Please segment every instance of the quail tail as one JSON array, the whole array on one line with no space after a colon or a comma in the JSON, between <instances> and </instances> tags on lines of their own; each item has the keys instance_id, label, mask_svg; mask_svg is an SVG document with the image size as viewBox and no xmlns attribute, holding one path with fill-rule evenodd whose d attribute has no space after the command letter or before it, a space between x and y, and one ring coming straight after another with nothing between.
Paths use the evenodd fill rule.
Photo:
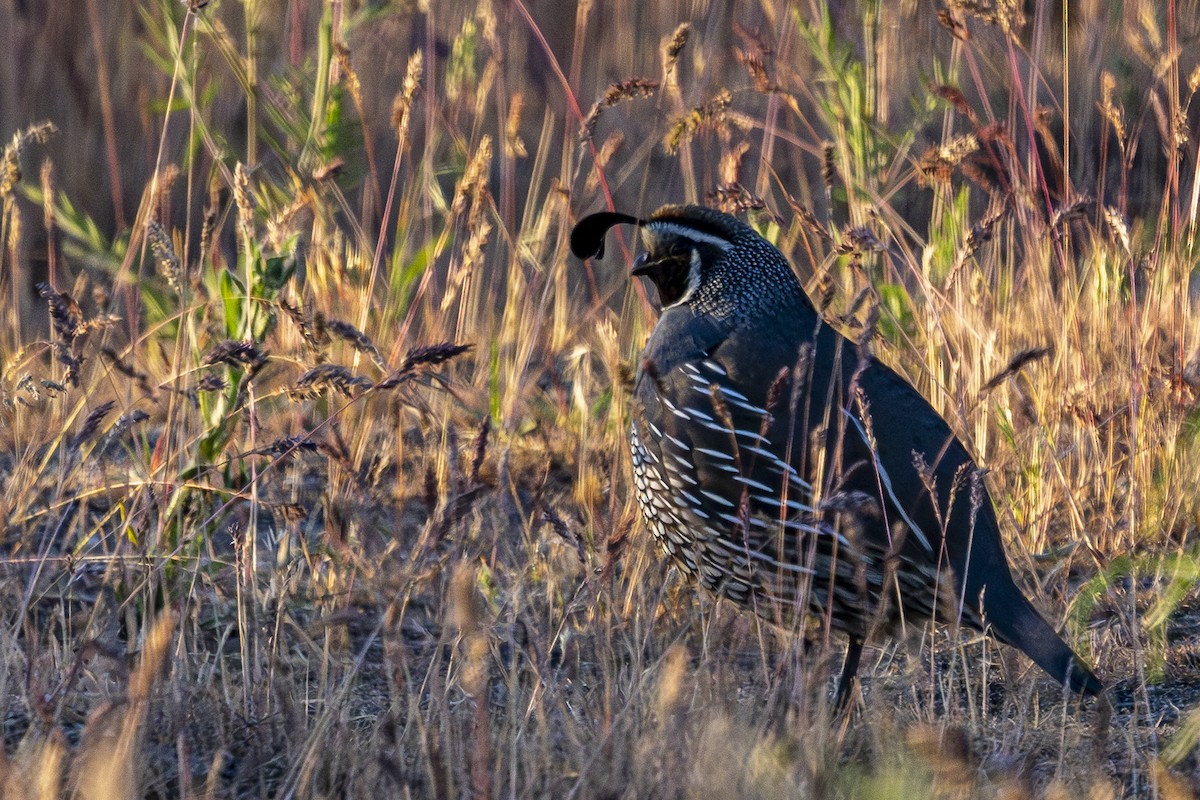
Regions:
<instances>
[{"instance_id":1,"label":"quail tail","mask_svg":"<svg viewBox=\"0 0 1200 800\"><path fill-rule=\"evenodd\" d=\"M1008 590L997 591L998 587L990 586L984 601L984 615L1000 640L1021 650L1042 669L1074 691L1093 696L1103 691L1104 686L1013 584Z\"/></svg>"}]
</instances>

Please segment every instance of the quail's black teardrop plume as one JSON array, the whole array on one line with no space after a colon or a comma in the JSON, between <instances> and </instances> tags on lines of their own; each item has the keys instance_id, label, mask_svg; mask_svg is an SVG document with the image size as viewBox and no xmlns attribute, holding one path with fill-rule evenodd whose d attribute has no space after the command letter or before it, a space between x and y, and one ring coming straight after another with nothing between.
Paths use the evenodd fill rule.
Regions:
<instances>
[{"instance_id":1,"label":"quail's black teardrop plume","mask_svg":"<svg viewBox=\"0 0 1200 800\"><path fill-rule=\"evenodd\" d=\"M617 212L599 212L588 216L575 225L570 236L571 251L579 258L595 257L602 258L604 253L604 236L610 228L619 224L642 224L641 220L635 217Z\"/></svg>"},{"instance_id":2,"label":"quail's black teardrop plume","mask_svg":"<svg viewBox=\"0 0 1200 800\"><path fill-rule=\"evenodd\" d=\"M645 220L612 211L580 220L571 234L571 250L581 258L601 253L606 230L622 222L640 226L644 250L632 273L649 277L657 287L664 310L641 356L635 384L630 440L638 503L653 535L683 571L710 589L778 624L794 625L806 611L849 636L849 646L838 689L839 706L848 699L864 640L872 633L932 619L990 630L1075 691L1094 695L1104 688L1016 587L1002 546L998 521L979 469L947 424L909 383L824 323L781 253L746 225L728 215L700 206L665 206Z\"/></svg>"}]
</instances>

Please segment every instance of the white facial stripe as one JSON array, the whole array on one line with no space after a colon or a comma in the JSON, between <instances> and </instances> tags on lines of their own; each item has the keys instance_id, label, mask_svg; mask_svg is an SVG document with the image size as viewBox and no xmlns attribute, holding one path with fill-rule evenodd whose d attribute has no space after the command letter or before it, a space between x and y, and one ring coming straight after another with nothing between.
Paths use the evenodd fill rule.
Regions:
<instances>
[{"instance_id":1,"label":"white facial stripe","mask_svg":"<svg viewBox=\"0 0 1200 800\"><path fill-rule=\"evenodd\" d=\"M652 221L646 227L646 234L653 235L660 231L677 236L681 238L695 242L708 244L727 251L733 244L727 239L702 232L688 225L664 221Z\"/></svg>"},{"instance_id":2,"label":"white facial stripe","mask_svg":"<svg viewBox=\"0 0 1200 800\"><path fill-rule=\"evenodd\" d=\"M657 252L665 242L676 239L697 245L691 248L689 270L686 289L678 300L663 307L664 311L688 302L699 287L701 276L701 260L698 250L699 245L706 245L724 251L728 250L734 245L730 240L721 236L701 231L687 224L665 220L657 220L646 224L642 229L642 238L645 249L650 252Z\"/></svg>"}]
</instances>

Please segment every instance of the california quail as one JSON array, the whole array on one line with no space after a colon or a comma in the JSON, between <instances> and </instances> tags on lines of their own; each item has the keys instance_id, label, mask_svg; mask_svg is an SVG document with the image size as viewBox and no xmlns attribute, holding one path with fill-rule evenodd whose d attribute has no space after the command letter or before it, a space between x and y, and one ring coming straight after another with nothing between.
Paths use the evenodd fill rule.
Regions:
<instances>
[{"instance_id":1,"label":"california quail","mask_svg":"<svg viewBox=\"0 0 1200 800\"><path fill-rule=\"evenodd\" d=\"M638 503L653 535L681 569L707 588L781 625L795 625L806 610L850 639L837 693L838 708L848 700L864 640L876 630L895 631L905 623L936 619L990 630L1075 691L1094 695L1104 688L1016 587L1003 549L996 515L977 466L943 419L909 383L823 322L783 255L747 225L724 213L694 205L662 207L645 220L610 211L584 217L571 232L571 249L579 258L602 255L606 230L622 222L640 226L644 249L631 274L648 277L657 288L663 312L643 351L635 380L630 440Z\"/></svg>"}]
</instances>

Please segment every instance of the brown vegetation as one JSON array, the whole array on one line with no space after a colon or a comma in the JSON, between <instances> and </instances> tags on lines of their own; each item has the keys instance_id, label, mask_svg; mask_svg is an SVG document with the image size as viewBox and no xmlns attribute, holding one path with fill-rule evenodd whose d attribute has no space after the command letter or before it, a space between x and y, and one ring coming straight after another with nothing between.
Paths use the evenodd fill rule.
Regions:
<instances>
[{"instance_id":1,"label":"brown vegetation","mask_svg":"<svg viewBox=\"0 0 1200 800\"><path fill-rule=\"evenodd\" d=\"M0 244L0 594L0 797L605 797L688 796L1191 797L1200 774L1200 638L1195 589L1200 579L1200 280L1198 273L1200 10L1195 1L850 3L400 2L0 0ZM582 264L568 256L567 233L576 218L610 204L642 214L665 202L698 201L740 212L789 255L828 317L917 384L987 468L1022 584L1111 687L1106 701L1078 703L1009 649L932 630L871 648L863 670L865 702L850 720L830 720L826 694L841 643L814 629L807 645L696 593L663 565L636 517L624 440L631 362L655 317L644 291L625 274L634 243L617 238L604 262Z\"/></svg>"}]
</instances>

